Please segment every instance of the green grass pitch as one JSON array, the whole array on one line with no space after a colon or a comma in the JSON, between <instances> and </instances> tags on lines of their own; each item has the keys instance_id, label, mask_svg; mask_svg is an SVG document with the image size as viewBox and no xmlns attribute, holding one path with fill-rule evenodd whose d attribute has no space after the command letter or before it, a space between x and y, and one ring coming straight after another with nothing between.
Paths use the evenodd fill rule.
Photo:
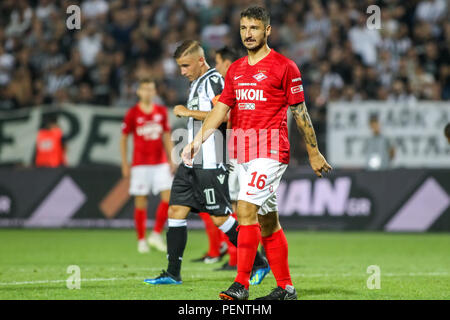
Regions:
<instances>
[{"instance_id":1,"label":"green grass pitch","mask_svg":"<svg viewBox=\"0 0 450 320\"><path fill-rule=\"evenodd\" d=\"M217 300L219 292L227 288L234 281L235 271L213 271L220 263L209 265L189 261L198 257L206 251L207 241L205 232L200 230L190 230L182 268L183 285L156 286L146 285L142 280L149 277L157 276L167 265L165 254L153 250L148 254L137 254L134 230L0 230L0 300L15 299L92 299L107 300L111 299L182 300ZM378 299L450 299L450 234L396 234L360 232L315 232L285 231L289 244L289 258L292 277L300 299L310 300L353 299L373 300ZM276 285L271 272L260 285L250 287L250 299L266 294ZM66 281L72 275L66 272L70 264L79 266L81 273L80 289L68 290ZM380 267L380 289L368 289L367 282L372 273L367 273L367 268L372 265Z\"/></svg>"}]
</instances>

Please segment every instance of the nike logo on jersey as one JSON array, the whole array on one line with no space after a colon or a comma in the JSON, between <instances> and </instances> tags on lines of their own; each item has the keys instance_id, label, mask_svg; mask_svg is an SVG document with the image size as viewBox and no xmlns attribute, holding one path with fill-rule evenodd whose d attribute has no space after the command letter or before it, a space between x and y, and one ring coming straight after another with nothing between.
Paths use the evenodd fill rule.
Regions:
<instances>
[{"instance_id":1,"label":"nike logo on jersey","mask_svg":"<svg viewBox=\"0 0 450 320\"><path fill-rule=\"evenodd\" d=\"M252 196L257 194L249 193L247 190L246 194Z\"/></svg>"},{"instance_id":2,"label":"nike logo on jersey","mask_svg":"<svg viewBox=\"0 0 450 320\"><path fill-rule=\"evenodd\" d=\"M240 76L236 76L235 75L234 80L236 80L242 77L244 75L238 75Z\"/></svg>"},{"instance_id":3,"label":"nike logo on jersey","mask_svg":"<svg viewBox=\"0 0 450 320\"><path fill-rule=\"evenodd\" d=\"M218 179L221 184L223 184L225 179L225 175L221 174L222 175L217 176Z\"/></svg>"}]
</instances>

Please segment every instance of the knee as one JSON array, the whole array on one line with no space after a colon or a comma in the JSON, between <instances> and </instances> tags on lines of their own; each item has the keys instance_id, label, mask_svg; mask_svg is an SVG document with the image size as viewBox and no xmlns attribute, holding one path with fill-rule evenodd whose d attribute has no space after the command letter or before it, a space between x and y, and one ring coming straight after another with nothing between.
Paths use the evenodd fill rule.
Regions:
<instances>
[{"instance_id":1,"label":"knee","mask_svg":"<svg viewBox=\"0 0 450 320\"><path fill-rule=\"evenodd\" d=\"M160 193L161 200L168 203L170 199L170 190L165 190Z\"/></svg>"},{"instance_id":2,"label":"knee","mask_svg":"<svg viewBox=\"0 0 450 320\"><path fill-rule=\"evenodd\" d=\"M138 209L147 209L147 200L146 196L136 196L135 199L135 207Z\"/></svg>"},{"instance_id":3,"label":"knee","mask_svg":"<svg viewBox=\"0 0 450 320\"><path fill-rule=\"evenodd\" d=\"M168 211L168 218L171 219L186 219L187 215L187 213L183 209L176 206L169 206Z\"/></svg>"},{"instance_id":4,"label":"knee","mask_svg":"<svg viewBox=\"0 0 450 320\"><path fill-rule=\"evenodd\" d=\"M219 227L224 224L226 220L227 220L229 216L211 216L211 219L216 227Z\"/></svg>"},{"instance_id":5,"label":"knee","mask_svg":"<svg viewBox=\"0 0 450 320\"><path fill-rule=\"evenodd\" d=\"M238 201L237 209L237 213L238 221L240 225L250 225L258 223L257 212L259 207L251 203L244 201Z\"/></svg>"}]
</instances>

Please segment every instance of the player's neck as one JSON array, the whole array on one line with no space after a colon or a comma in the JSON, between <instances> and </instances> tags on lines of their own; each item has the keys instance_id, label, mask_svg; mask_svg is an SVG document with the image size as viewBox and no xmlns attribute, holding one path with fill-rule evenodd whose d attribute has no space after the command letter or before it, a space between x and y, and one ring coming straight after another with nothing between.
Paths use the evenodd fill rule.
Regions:
<instances>
[{"instance_id":1,"label":"player's neck","mask_svg":"<svg viewBox=\"0 0 450 320\"><path fill-rule=\"evenodd\" d=\"M201 73L199 77L199 78L205 74L210 68L210 67L206 62L203 66L202 64L201 71Z\"/></svg>"},{"instance_id":2,"label":"player's neck","mask_svg":"<svg viewBox=\"0 0 450 320\"><path fill-rule=\"evenodd\" d=\"M267 56L271 51L271 50L266 43L265 45L261 47L258 51L252 51L248 50L248 64L252 66L256 64Z\"/></svg>"},{"instance_id":3,"label":"player's neck","mask_svg":"<svg viewBox=\"0 0 450 320\"><path fill-rule=\"evenodd\" d=\"M138 105L139 105L140 110L144 112L145 113L151 113L153 110L154 105L152 101L148 102L145 102L139 101Z\"/></svg>"}]
</instances>

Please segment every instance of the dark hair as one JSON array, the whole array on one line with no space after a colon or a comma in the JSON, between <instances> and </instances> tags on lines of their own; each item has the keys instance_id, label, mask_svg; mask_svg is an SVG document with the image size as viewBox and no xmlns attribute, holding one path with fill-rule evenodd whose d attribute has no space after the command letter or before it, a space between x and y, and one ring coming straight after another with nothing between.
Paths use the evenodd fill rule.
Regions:
<instances>
[{"instance_id":1,"label":"dark hair","mask_svg":"<svg viewBox=\"0 0 450 320\"><path fill-rule=\"evenodd\" d=\"M139 89L142 85L147 84L153 83L154 85L155 90L158 91L159 89L159 85L158 81L154 78L150 76L151 77L144 77L138 80L137 89Z\"/></svg>"},{"instance_id":2,"label":"dark hair","mask_svg":"<svg viewBox=\"0 0 450 320\"><path fill-rule=\"evenodd\" d=\"M265 27L270 24L270 16L268 11L263 7L256 6L252 6L248 8L241 12L241 19L245 17L248 18L256 19L257 20L262 21Z\"/></svg>"},{"instance_id":3,"label":"dark hair","mask_svg":"<svg viewBox=\"0 0 450 320\"><path fill-rule=\"evenodd\" d=\"M139 79L139 86L146 83L154 83L156 87L156 80L152 78L148 77L146 77L144 78Z\"/></svg>"},{"instance_id":4,"label":"dark hair","mask_svg":"<svg viewBox=\"0 0 450 320\"><path fill-rule=\"evenodd\" d=\"M198 41L194 40L185 40L184 42L177 47L174 53L173 58L178 59L187 54L190 54L201 49L200 43Z\"/></svg>"},{"instance_id":5,"label":"dark hair","mask_svg":"<svg viewBox=\"0 0 450 320\"><path fill-rule=\"evenodd\" d=\"M239 58L237 57L239 57L237 53L234 49L227 46L224 47L216 51L216 54L219 54L223 60L228 60L232 62L233 62Z\"/></svg>"},{"instance_id":6,"label":"dark hair","mask_svg":"<svg viewBox=\"0 0 450 320\"><path fill-rule=\"evenodd\" d=\"M446 137L450 138L450 123L448 123L445 127L444 132L446 136Z\"/></svg>"},{"instance_id":7,"label":"dark hair","mask_svg":"<svg viewBox=\"0 0 450 320\"><path fill-rule=\"evenodd\" d=\"M51 112L44 114L42 119L41 128L51 128L49 127L53 124L57 124L58 120L58 112L56 111L51 111Z\"/></svg>"}]
</instances>

